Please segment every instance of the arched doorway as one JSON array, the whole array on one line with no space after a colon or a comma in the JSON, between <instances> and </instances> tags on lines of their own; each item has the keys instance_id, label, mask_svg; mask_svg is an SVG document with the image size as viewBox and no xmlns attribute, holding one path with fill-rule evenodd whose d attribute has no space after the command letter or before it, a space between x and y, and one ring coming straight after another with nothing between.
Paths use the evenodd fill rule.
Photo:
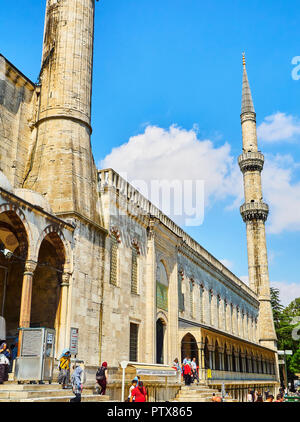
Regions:
<instances>
[{"instance_id":1,"label":"arched doorway","mask_svg":"<svg viewBox=\"0 0 300 422\"><path fill-rule=\"evenodd\" d=\"M31 315L31 327L40 327L55 328L58 335L60 311L60 300L62 276L65 260L65 253L64 246L60 238L56 232L52 232L47 234L41 243L38 258L38 264L34 274L32 294Z\"/></svg>"},{"instance_id":2,"label":"arched doorway","mask_svg":"<svg viewBox=\"0 0 300 422\"><path fill-rule=\"evenodd\" d=\"M166 327L164 322L161 318L157 320L156 325L156 363L159 364L163 364L164 362L164 345L165 329Z\"/></svg>"},{"instance_id":3,"label":"arched doorway","mask_svg":"<svg viewBox=\"0 0 300 422\"><path fill-rule=\"evenodd\" d=\"M10 210L0 213L0 250L7 249L14 254L9 257L0 252L0 314L5 318L6 324L6 335L8 343L15 343L18 334L23 277L26 259L28 252L28 236L24 225L21 219L18 215L16 211Z\"/></svg>"},{"instance_id":4,"label":"arched doorway","mask_svg":"<svg viewBox=\"0 0 300 422\"><path fill-rule=\"evenodd\" d=\"M192 334L188 333L183 338L181 342L181 362L183 362L184 358L185 358L189 357L192 361L193 358L196 358L197 366L199 365L199 351L196 339L195 338Z\"/></svg>"},{"instance_id":5,"label":"arched doorway","mask_svg":"<svg viewBox=\"0 0 300 422\"><path fill-rule=\"evenodd\" d=\"M210 366L209 350L208 345L208 339L206 336L205 340L204 349L204 359L205 369L211 369Z\"/></svg>"}]
</instances>

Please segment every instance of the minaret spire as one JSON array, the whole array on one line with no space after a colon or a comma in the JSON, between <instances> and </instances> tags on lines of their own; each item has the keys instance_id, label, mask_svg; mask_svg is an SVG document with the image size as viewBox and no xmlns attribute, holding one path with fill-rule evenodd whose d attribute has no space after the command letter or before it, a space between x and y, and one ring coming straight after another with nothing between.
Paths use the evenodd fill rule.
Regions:
<instances>
[{"instance_id":1,"label":"minaret spire","mask_svg":"<svg viewBox=\"0 0 300 422\"><path fill-rule=\"evenodd\" d=\"M255 111L252 98L251 91L249 83L248 78L246 67L246 64L245 53L243 53L243 81L242 102L242 108L241 112L242 114L248 112L256 113L255 112Z\"/></svg>"},{"instance_id":2,"label":"minaret spire","mask_svg":"<svg viewBox=\"0 0 300 422\"><path fill-rule=\"evenodd\" d=\"M261 178L261 174L264 164L264 156L258 150L257 141L256 116L253 104L246 68L245 56L243 53L243 78L242 109L241 118L243 141L243 153L238 160L244 179L245 202L240 209L243 220L246 224L248 253L249 281L251 289L257 294L260 304L258 320L258 334L260 343L265 346L276 350L276 337L271 306L267 251L265 231L265 223L267 219L269 211L269 207L263 201Z\"/></svg>"}]
</instances>

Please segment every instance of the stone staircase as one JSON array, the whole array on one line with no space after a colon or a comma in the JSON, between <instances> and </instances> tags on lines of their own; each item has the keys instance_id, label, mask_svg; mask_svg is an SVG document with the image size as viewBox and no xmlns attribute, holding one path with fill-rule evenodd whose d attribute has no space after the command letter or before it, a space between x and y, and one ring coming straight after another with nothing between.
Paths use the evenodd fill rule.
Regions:
<instances>
[{"instance_id":1,"label":"stone staircase","mask_svg":"<svg viewBox=\"0 0 300 422\"><path fill-rule=\"evenodd\" d=\"M220 396L221 394L219 390L211 388L203 382L198 384L192 384L188 386L183 385L173 401L178 402L212 402L213 393ZM236 400L230 399L226 399L226 402L232 402Z\"/></svg>"},{"instance_id":2,"label":"stone staircase","mask_svg":"<svg viewBox=\"0 0 300 422\"><path fill-rule=\"evenodd\" d=\"M71 398L75 397L71 389L63 389L58 383L48 384L18 384L14 382L8 382L0 386L0 402L69 402ZM93 393L94 387L93 385L87 385L83 390L81 401L84 402L98 402L109 401L109 396L101 396Z\"/></svg>"}]
</instances>

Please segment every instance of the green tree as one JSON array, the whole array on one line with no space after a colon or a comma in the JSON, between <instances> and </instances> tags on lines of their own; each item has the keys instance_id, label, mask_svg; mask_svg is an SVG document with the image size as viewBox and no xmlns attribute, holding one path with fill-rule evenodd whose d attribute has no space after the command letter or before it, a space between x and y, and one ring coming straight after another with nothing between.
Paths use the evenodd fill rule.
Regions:
<instances>
[{"instance_id":1,"label":"green tree","mask_svg":"<svg viewBox=\"0 0 300 422\"><path fill-rule=\"evenodd\" d=\"M289 368L292 373L297 374L295 373L300 373L300 348L299 348L292 357L290 361L290 363Z\"/></svg>"},{"instance_id":2,"label":"green tree","mask_svg":"<svg viewBox=\"0 0 300 422\"><path fill-rule=\"evenodd\" d=\"M297 339L293 338L293 331L297 324L293 323L294 318L300 315L300 298L297 298L284 308L280 301L280 293L279 289L271 288L271 302L273 313L275 328L278 340L278 350L293 350L293 356L286 356L287 362L288 378L294 378L294 373L300 373L300 369L298 365L300 356L299 351L300 342Z\"/></svg>"},{"instance_id":3,"label":"green tree","mask_svg":"<svg viewBox=\"0 0 300 422\"><path fill-rule=\"evenodd\" d=\"M279 289L271 287L270 291L271 295L271 304L273 312L273 316L275 327L276 333L280 326L281 322L282 314L284 308L280 301L280 293Z\"/></svg>"}]
</instances>

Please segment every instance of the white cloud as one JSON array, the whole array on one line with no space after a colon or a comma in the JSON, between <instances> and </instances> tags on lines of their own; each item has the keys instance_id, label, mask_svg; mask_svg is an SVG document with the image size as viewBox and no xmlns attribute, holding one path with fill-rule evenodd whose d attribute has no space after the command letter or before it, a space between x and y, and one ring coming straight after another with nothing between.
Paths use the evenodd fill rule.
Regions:
<instances>
[{"instance_id":1,"label":"white cloud","mask_svg":"<svg viewBox=\"0 0 300 422\"><path fill-rule=\"evenodd\" d=\"M247 275L245 276L241 276L239 277L241 281L242 281L247 285L249 286L249 276Z\"/></svg>"},{"instance_id":2,"label":"white cloud","mask_svg":"<svg viewBox=\"0 0 300 422\"><path fill-rule=\"evenodd\" d=\"M259 125L257 131L259 139L265 142L271 142L290 141L294 140L297 135L300 135L300 121L297 117L283 113L278 112L274 114L266 117L265 116L264 122Z\"/></svg>"},{"instance_id":3,"label":"white cloud","mask_svg":"<svg viewBox=\"0 0 300 422\"><path fill-rule=\"evenodd\" d=\"M233 262L227 259L221 259L220 262L227 268L231 271L232 271L234 266Z\"/></svg>"},{"instance_id":4,"label":"white cloud","mask_svg":"<svg viewBox=\"0 0 300 422\"><path fill-rule=\"evenodd\" d=\"M262 174L263 188L264 196L270 207L270 215L267 228L269 233L278 234L285 230L291 231L294 230L300 230L300 182L293 182L293 176L298 168L298 163L295 163L291 156L284 156L280 155L274 156L268 155L266 158L265 168Z\"/></svg>"},{"instance_id":5,"label":"white cloud","mask_svg":"<svg viewBox=\"0 0 300 422\"><path fill-rule=\"evenodd\" d=\"M282 282L271 282L271 287L278 288L280 292L280 297L281 303L285 306L289 305L295 298L299 298L300 296L300 283L290 283L284 282L280 281Z\"/></svg>"},{"instance_id":6,"label":"white cloud","mask_svg":"<svg viewBox=\"0 0 300 422\"><path fill-rule=\"evenodd\" d=\"M137 187L141 186L133 181L141 180L149 184L154 180L178 181L182 183L187 180L204 180L205 200L206 209L218 201L230 199L230 205L227 204L226 209L236 209L243 203L243 186L242 175L237 165L236 158L231 155L230 145L226 143L216 148L212 141L207 139L200 140L197 128L186 130L174 125L167 129L147 125L143 133L130 138L128 142L113 150L100 164L101 168L112 168L123 175ZM267 225L268 233L278 234L286 230L290 231L300 230L300 182L294 182L294 177L299 166L290 155L281 155L266 155L265 167L262 176L264 197L270 208L270 214ZM158 202L154 201L152 196L145 195L179 224L184 224L178 215L167 210L163 201ZM194 194L190 191L188 200L190 201Z\"/></svg>"},{"instance_id":7,"label":"white cloud","mask_svg":"<svg viewBox=\"0 0 300 422\"><path fill-rule=\"evenodd\" d=\"M205 205L209 207L213 202L225 199L229 196L236 197L242 186L242 179L234 158L230 153L230 145L226 143L219 147L215 147L212 141L206 139L202 140L198 139L198 128L186 130L174 125L167 129L151 126L146 127L145 132L139 135L130 138L128 142L113 150L100 164L101 168L113 168L118 172L126 175L128 180L135 184L133 180L142 180L149 184L153 180L183 181L192 180L204 180ZM154 203L166 212L162 203ZM190 192L189 196L193 196L193 192ZM238 177L239 183L235 182Z\"/></svg>"}]
</instances>

